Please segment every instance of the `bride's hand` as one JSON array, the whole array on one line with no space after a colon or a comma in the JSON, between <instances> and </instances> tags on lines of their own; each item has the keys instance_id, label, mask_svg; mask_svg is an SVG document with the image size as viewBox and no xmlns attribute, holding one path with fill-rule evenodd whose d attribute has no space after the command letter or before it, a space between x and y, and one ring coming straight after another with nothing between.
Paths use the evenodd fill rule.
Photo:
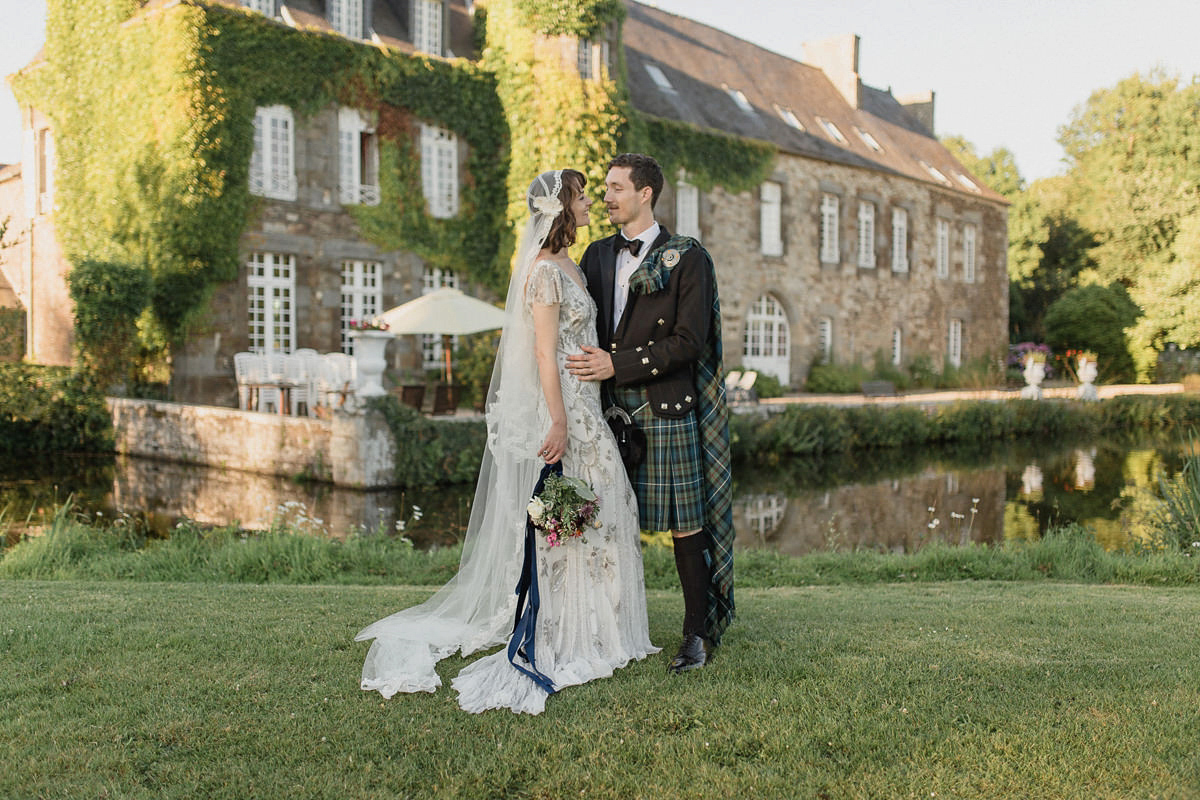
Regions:
<instances>
[{"instance_id":1,"label":"bride's hand","mask_svg":"<svg viewBox=\"0 0 1200 800\"><path fill-rule=\"evenodd\" d=\"M542 458L547 464L552 464L560 460L565 451L567 442L567 427L566 422L553 422L541 447L538 452L538 456Z\"/></svg>"}]
</instances>

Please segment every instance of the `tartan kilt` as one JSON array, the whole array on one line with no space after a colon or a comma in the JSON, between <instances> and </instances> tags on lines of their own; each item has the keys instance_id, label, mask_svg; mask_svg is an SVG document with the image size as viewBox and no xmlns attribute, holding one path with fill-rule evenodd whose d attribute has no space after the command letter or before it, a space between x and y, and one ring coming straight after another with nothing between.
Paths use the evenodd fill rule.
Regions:
<instances>
[{"instance_id":1,"label":"tartan kilt","mask_svg":"<svg viewBox=\"0 0 1200 800\"><path fill-rule=\"evenodd\" d=\"M705 486L699 428L694 410L679 419L658 417L649 409L646 388L642 387L612 387L610 398L627 411L647 436L646 458L629 477L637 498L641 528L650 531L691 531L705 528Z\"/></svg>"}]
</instances>

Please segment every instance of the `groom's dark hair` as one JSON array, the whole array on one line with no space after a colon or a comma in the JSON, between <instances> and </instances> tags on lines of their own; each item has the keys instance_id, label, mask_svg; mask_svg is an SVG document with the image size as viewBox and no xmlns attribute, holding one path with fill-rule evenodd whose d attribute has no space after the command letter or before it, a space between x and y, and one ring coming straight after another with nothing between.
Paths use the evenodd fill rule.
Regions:
<instances>
[{"instance_id":1,"label":"groom's dark hair","mask_svg":"<svg viewBox=\"0 0 1200 800\"><path fill-rule=\"evenodd\" d=\"M634 153L624 153L613 158L609 165L609 169L616 167L629 167L631 171L631 179L636 190L640 190L647 187L652 188L652 209L654 208L664 185L664 176L660 165L655 159L647 155Z\"/></svg>"}]
</instances>

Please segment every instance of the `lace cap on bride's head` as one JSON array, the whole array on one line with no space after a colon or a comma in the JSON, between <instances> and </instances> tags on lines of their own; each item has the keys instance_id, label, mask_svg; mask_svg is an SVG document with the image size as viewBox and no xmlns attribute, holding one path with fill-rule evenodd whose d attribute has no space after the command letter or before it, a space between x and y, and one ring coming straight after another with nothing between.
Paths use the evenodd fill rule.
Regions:
<instances>
[{"instance_id":1,"label":"lace cap on bride's head","mask_svg":"<svg viewBox=\"0 0 1200 800\"><path fill-rule=\"evenodd\" d=\"M561 213L563 209L562 201L559 197L562 189L562 179L563 169L544 172L536 177L527 191L527 204L531 214L548 216L551 221Z\"/></svg>"}]
</instances>

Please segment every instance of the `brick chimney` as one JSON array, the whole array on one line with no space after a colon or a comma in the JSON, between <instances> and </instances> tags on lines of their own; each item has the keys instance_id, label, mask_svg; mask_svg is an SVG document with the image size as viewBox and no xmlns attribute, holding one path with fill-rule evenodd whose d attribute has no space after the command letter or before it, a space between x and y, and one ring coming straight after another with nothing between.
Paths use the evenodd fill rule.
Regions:
<instances>
[{"instance_id":1,"label":"brick chimney","mask_svg":"<svg viewBox=\"0 0 1200 800\"><path fill-rule=\"evenodd\" d=\"M927 129L930 135L934 136L934 100L935 94L933 90L911 94L896 98L898 103L902 106L918 121Z\"/></svg>"},{"instance_id":2,"label":"brick chimney","mask_svg":"<svg viewBox=\"0 0 1200 800\"><path fill-rule=\"evenodd\" d=\"M822 70L850 105L856 109L861 107L861 81L858 72L860 37L856 34L844 34L821 41L812 43L803 43L805 62Z\"/></svg>"}]
</instances>

